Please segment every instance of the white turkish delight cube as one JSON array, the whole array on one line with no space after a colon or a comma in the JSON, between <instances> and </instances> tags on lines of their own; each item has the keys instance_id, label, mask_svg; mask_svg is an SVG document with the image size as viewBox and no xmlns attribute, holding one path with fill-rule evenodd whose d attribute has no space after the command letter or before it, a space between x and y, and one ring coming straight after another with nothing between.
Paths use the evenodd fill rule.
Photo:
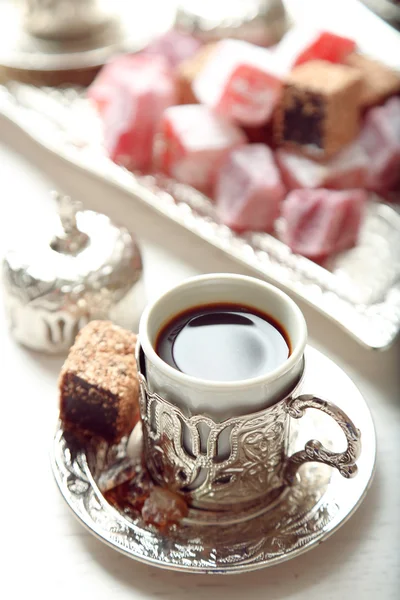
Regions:
<instances>
[{"instance_id":1,"label":"white turkish delight cube","mask_svg":"<svg viewBox=\"0 0 400 600\"><path fill-rule=\"evenodd\" d=\"M212 193L218 171L225 158L232 150L245 143L246 139L244 133L236 126L224 117L213 113L208 107L193 104L169 107L164 113L155 145L155 163L157 169L181 182L192 186L207 193Z\"/></svg>"},{"instance_id":2,"label":"white turkish delight cube","mask_svg":"<svg viewBox=\"0 0 400 600\"><path fill-rule=\"evenodd\" d=\"M113 161L133 170L148 170L152 165L154 137L165 109L175 104L177 95L176 82L172 72L163 61L159 62L153 58L137 56L134 68L121 79L115 87L114 92L103 114L104 143L107 153Z\"/></svg>"},{"instance_id":3,"label":"white turkish delight cube","mask_svg":"<svg viewBox=\"0 0 400 600\"><path fill-rule=\"evenodd\" d=\"M278 101L286 71L279 68L279 64L271 51L239 40L223 40L216 45L209 59L196 78L193 83L194 94L200 102L208 106L219 113L229 117L241 125L253 126L264 124L269 120Z\"/></svg>"},{"instance_id":4,"label":"white turkish delight cube","mask_svg":"<svg viewBox=\"0 0 400 600\"><path fill-rule=\"evenodd\" d=\"M264 231L272 231L276 220L280 212L280 206L286 191L281 179L272 151L268 146L260 144L244 145L233 151L229 156L220 171L216 187L215 199L218 213L221 221L233 229L239 231L247 230Z\"/></svg>"},{"instance_id":5,"label":"white turkish delight cube","mask_svg":"<svg viewBox=\"0 0 400 600\"><path fill-rule=\"evenodd\" d=\"M316 261L320 261L333 254L356 245L364 212L367 194L364 190L355 190L340 191L324 189L303 189L291 191L282 206L282 213L285 223L284 240L294 252Z\"/></svg>"}]
</instances>

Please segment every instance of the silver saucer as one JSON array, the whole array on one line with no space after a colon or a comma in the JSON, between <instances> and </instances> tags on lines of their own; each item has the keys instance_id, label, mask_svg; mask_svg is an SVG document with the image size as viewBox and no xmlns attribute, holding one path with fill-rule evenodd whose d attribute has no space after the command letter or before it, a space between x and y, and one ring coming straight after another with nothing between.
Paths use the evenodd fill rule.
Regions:
<instances>
[{"instance_id":1,"label":"silver saucer","mask_svg":"<svg viewBox=\"0 0 400 600\"><path fill-rule=\"evenodd\" d=\"M106 24L91 35L69 40L48 40L31 35L25 30L20 6L12 0L4 0L0 5L0 68L5 72L8 79L14 78L28 82L40 73L47 74L47 83L54 86L58 81L54 81L58 72L60 78L64 72L64 82L75 82L73 71L81 71L98 68L106 63L110 57L118 53L136 51L142 47L157 34L163 32L173 24L175 15L173 7L159 5L157 0L148 0L145 6L140 6L135 2L126 2L126 0L113 0L113 18ZM53 78L49 79L51 73Z\"/></svg>"},{"instance_id":2,"label":"silver saucer","mask_svg":"<svg viewBox=\"0 0 400 600\"><path fill-rule=\"evenodd\" d=\"M307 347L308 366L303 385L303 393L312 392L334 402L346 411L362 433L362 454L357 462L359 470L354 480L343 479L340 474L323 465L315 464L306 465L300 470L297 482L270 505L262 507L256 512L241 515L239 521L205 511L190 510L188 517L176 528L167 534L162 534L150 526L146 526L140 518L131 519L108 504L99 488L102 473L97 469L100 464L106 469L125 458L126 440L118 446L99 448L96 456L70 446L59 425L56 432L52 452L52 465L55 478L62 495L77 518L98 538L128 556L148 564L171 570L199 573L227 574L249 571L273 565L290 559L317 546L344 524L361 503L371 483L375 466L376 450L375 429L370 412L361 394L347 375L334 363L317 350ZM301 448L310 437L315 437L334 450L344 450L344 435L324 414L312 410L295 425L297 429L290 447L293 452Z\"/></svg>"}]
</instances>

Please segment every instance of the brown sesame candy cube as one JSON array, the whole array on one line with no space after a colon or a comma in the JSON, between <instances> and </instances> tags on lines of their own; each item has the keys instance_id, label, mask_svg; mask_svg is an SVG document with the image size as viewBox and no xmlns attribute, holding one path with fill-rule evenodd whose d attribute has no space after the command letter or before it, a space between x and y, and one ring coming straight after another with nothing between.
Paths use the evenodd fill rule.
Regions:
<instances>
[{"instance_id":1,"label":"brown sesame candy cube","mask_svg":"<svg viewBox=\"0 0 400 600\"><path fill-rule=\"evenodd\" d=\"M390 96L400 91L400 73L390 68L378 61L355 52L349 55L346 60L346 64L354 68L359 69L362 79L361 106L366 107L378 104Z\"/></svg>"},{"instance_id":2,"label":"brown sesame candy cube","mask_svg":"<svg viewBox=\"0 0 400 600\"><path fill-rule=\"evenodd\" d=\"M360 97L362 86L362 78L358 70L347 66L329 63L324 61L310 61L297 67L288 75L283 91L281 102L275 114L275 134L277 143L300 151L314 158L321 159L332 156L357 136L360 125Z\"/></svg>"},{"instance_id":3,"label":"brown sesame candy cube","mask_svg":"<svg viewBox=\"0 0 400 600\"><path fill-rule=\"evenodd\" d=\"M133 334L124 331L107 322L102 322L101 326L92 323L85 327L79 335L76 344L72 347L61 371L59 382L60 396L60 416L65 430L71 431L79 436L102 438L110 443L118 443L124 435L129 435L139 418L138 402L139 390L136 362L133 350Z\"/></svg>"},{"instance_id":4,"label":"brown sesame candy cube","mask_svg":"<svg viewBox=\"0 0 400 600\"><path fill-rule=\"evenodd\" d=\"M98 352L104 352L113 353L121 355L134 355L135 351L137 335L114 324L110 321L95 320L88 323L78 334L75 340L73 348L76 352L78 351L88 357Z\"/></svg>"}]
</instances>

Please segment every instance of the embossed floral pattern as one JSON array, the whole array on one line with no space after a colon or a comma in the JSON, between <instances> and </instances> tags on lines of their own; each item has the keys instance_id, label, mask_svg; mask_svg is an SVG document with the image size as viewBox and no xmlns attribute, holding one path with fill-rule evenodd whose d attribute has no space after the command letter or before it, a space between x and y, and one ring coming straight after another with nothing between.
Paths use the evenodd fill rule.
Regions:
<instances>
[{"instance_id":1,"label":"embossed floral pattern","mask_svg":"<svg viewBox=\"0 0 400 600\"><path fill-rule=\"evenodd\" d=\"M200 415L187 417L176 407L157 395L148 391L144 377L140 374L141 388L141 411L144 433L146 459L151 473L159 483L166 482L180 492L189 494L188 500L206 508L232 509L263 499L275 489L292 483L300 465L310 461L322 462L337 468L344 477L350 477L357 473L355 462L360 452L360 433L344 413L332 404L309 395L283 400L257 414L233 418L221 423ZM317 408L332 417L344 431L348 444L345 452L333 453L324 448L319 442L309 441L303 450L288 458L285 453L288 420L290 416L296 419L303 415L306 408ZM221 460L218 454L216 439L227 428L229 432L230 453L228 457ZM201 423L208 433L206 454L200 451L200 441L198 428ZM192 454L185 449L183 427L191 434Z\"/></svg>"}]
</instances>

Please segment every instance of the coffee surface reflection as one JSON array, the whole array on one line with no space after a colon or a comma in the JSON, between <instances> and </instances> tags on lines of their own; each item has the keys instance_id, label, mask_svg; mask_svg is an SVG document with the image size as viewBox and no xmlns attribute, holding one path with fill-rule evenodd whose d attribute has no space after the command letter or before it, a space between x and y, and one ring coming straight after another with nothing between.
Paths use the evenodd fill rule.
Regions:
<instances>
[{"instance_id":1,"label":"coffee surface reflection","mask_svg":"<svg viewBox=\"0 0 400 600\"><path fill-rule=\"evenodd\" d=\"M286 333L280 324L266 314L251 307L225 303L197 306L177 315L162 328L157 337L155 348L158 355L169 365L185 374L204 380L228 382L250 379L268 374L284 363L290 354L290 343Z\"/></svg>"}]
</instances>

